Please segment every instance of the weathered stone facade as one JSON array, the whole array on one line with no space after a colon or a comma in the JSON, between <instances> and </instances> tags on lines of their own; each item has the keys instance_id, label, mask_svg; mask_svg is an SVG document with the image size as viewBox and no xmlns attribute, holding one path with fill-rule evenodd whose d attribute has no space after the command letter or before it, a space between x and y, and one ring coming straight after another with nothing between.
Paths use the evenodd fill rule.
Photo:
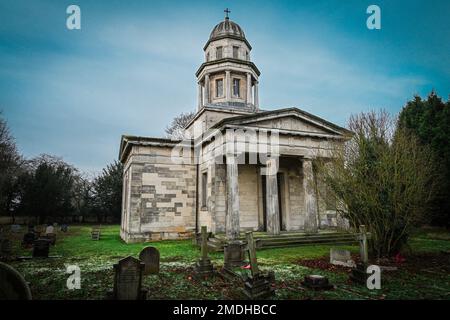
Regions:
<instances>
[{"instance_id":1,"label":"weathered stone facade","mask_svg":"<svg viewBox=\"0 0 450 320\"><path fill-rule=\"evenodd\" d=\"M265 231L272 234L288 231L304 231L313 233L322 228L337 227L340 223L333 207L324 197L323 187L317 184L313 165L316 158L331 158L333 149L345 142L349 135L348 131L313 115L296 108L292 108L264 111L259 109L258 86L259 71L250 59L251 47L240 27L227 18L215 27L205 47L205 61L197 71L198 83L198 112L185 129L187 139L183 141L155 138L123 136L120 148L120 162L125 163L121 236L126 242L130 242L187 237L200 230L200 226L206 226L212 233L225 233L230 240L237 239L243 230Z\"/></svg>"}]
</instances>

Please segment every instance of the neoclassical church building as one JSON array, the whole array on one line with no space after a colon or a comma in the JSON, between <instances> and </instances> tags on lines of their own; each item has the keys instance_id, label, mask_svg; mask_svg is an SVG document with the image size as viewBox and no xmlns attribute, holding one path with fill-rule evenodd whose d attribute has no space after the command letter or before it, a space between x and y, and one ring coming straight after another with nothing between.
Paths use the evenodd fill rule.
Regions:
<instances>
[{"instance_id":1,"label":"neoclassical church building","mask_svg":"<svg viewBox=\"0 0 450 320\"><path fill-rule=\"evenodd\" d=\"M241 232L249 230L265 232L275 235L285 232L303 232L314 233L321 229L336 227L339 222L335 210L335 204L327 199L316 178L313 164L316 159L330 157L332 149L349 139L350 132L332 123L297 108L288 108L267 111L260 108L258 87L260 72L250 57L252 48L241 27L227 17L214 27L203 49L205 59L196 72L198 87L198 101L197 112L185 129L185 139L177 140L162 138L124 135L121 139L119 158L124 165L121 237L125 242L133 242L190 237L204 225L214 234L224 234L230 240L237 239Z\"/></svg>"}]
</instances>

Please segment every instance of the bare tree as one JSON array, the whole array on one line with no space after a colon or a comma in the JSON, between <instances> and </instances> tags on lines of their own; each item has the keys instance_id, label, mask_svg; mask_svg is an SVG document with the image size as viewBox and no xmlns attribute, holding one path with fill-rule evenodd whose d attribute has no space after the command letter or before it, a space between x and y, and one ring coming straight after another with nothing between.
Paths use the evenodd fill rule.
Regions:
<instances>
[{"instance_id":1,"label":"bare tree","mask_svg":"<svg viewBox=\"0 0 450 320\"><path fill-rule=\"evenodd\" d=\"M167 138L176 139L182 140L184 137L184 130L188 123L194 118L195 114L195 112L189 112L185 113L182 113L174 118L171 123L171 124L166 127L165 131Z\"/></svg>"},{"instance_id":2,"label":"bare tree","mask_svg":"<svg viewBox=\"0 0 450 320\"><path fill-rule=\"evenodd\" d=\"M340 213L343 217L347 218L353 227L363 224L367 226L372 235L371 249L375 252L378 257L392 255L399 251L406 243L412 227L423 221L426 217L428 207L434 196L439 177L437 168L430 149L420 144L416 138L404 130L396 129L396 122L386 111L359 114L350 118L349 129L354 132L353 138L342 148L334 150L334 157L326 163L317 163L318 179L327 185L337 200Z\"/></svg>"}]
</instances>

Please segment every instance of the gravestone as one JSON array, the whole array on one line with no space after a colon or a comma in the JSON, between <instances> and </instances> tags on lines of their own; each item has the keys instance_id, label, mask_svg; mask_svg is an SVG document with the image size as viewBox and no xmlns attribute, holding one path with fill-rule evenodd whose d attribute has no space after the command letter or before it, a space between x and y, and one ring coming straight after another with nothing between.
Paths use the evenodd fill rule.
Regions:
<instances>
[{"instance_id":1,"label":"gravestone","mask_svg":"<svg viewBox=\"0 0 450 320\"><path fill-rule=\"evenodd\" d=\"M68 225L66 224L62 224L60 230L63 232L67 232L68 230Z\"/></svg>"},{"instance_id":2,"label":"gravestone","mask_svg":"<svg viewBox=\"0 0 450 320\"><path fill-rule=\"evenodd\" d=\"M21 225L16 224L12 224L14 225L11 225L11 232L17 233L20 232L22 228Z\"/></svg>"},{"instance_id":3,"label":"gravestone","mask_svg":"<svg viewBox=\"0 0 450 320\"><path fill-rule=\"evenodd\" d=\"M100 240L100 234L101 236L100 228L98 227L96 227L92 229L91 234L91 238L92 240L96 240L96 241Z\"/></svg>"},{"instance_id":4,"label":"gravestone","mask_svg":"<svg viewBox=\"0 0 450 320\"><path fill-rule=\"evenodd\" d=\"M262 299L271 297L274 293L274 289L272 288L272 284L275 280L274 273L270 272L266 275L262 273L259 269L256 256L256 248L255 243L252 232L246 232L247 245L247 249L250 265L251 275L245 280L244 285L244 294L250 299Z\"/></svg>"},{"instance_id":5,"label":"gravestone","mask_svg":"<svg viewBox=\"0 0 450 320\"><path fill-rule=\"evenodd\" d=\"M342 249L335 248L331 248L330 251L330 263L334 265L337 265L347 267L356 267L355 262L351 259L351 255L350 251Z\"/></svg>"},{"instance_id":6,"label":"gravestone","mask_svg":"<svg viewBox=\"0 0 450 320\"><path fill-rule=\"evenodd\" d=\"M53 234L55 229L53 225L48 225L45 229L45 234Z\"/></svg>"},{"instance_id":7,"label":"gravestone","mask_svg":"<svg viewBox=\"0 0 450 320\"><path fill-rule=\"evenodd\" d=\"M19 272L9 265L4 263L0 262L0 300L32 300L31 292L29 287L25 280Z\"/></svg>"},{"instance_id":8,"label":"gravestone","mask_svg":"<svg viewBox=\"0 0 450 320\"><path fill-rule=\"evenodd\" d=\"M143 262L145 266L144 269L144 273L145 275L152 274L157 274L159 273L160 265L160 254L158 250L154 247L146 247L141 251L139 255L139 259Z\"/></svg>"},{"instance_id":9,"label":"gravestone","mask_svg":"<svg viewBox=\"0 0 450 320\"><path fill-rule=\"evenodd\" d=\"M368 234L364 225L360 225L359 230L359 234L357 238L359 242L360 248L361 263L358 263L352 270L350 276L350 280L355 283L366 285L368 276L370 276L366 273L368 265L368 239L370 238L370 234Z\"/></svg>"},{"instance_id":10,"label":"gravestone","mask_svg":"<svg viewBox=\"0 0 450 320\"><path fill-rule=\"evenodd\" d=\"M224 269L232 271L231 270L235 267L240 267L244 265L245 253L245 249L244 244L242 241L236 240L232 240L234 241L230 241L224 245Z\"/></svg>"},{"instance_id":11,"label":"gravestone","mask_svg":"<svg viewBox=\"0 0 450 320\"><path fill-rule=\"evenodd\" d=\"M201 230L201 259L198 260L195 266L195 272L197 276L203 277L211 275L214 273L214 268L212 263L208 256L208 240L207 227L202 225Z\"/></svg>"},{"instance_id":12,"label":"gravestone","mask_svg":"<svg viewBox=\"0 0 450 320\"><path fill-rule=\"evenodd\" d=\"M51 245L55 245L56 243L56 234L54 233L48 233L46 234L45 234L43 238L49 240Z\"/></svg>"},{"instance_id":13,"label":"gravestone","mask_svg":"<svg viewBox=\"0 0 450 320\"><path fill-rule=\"evenodd\" d=\"M114 283L113 298L117 300L141 300L145 299L146 291L142 290L142 276L145 265L139 260L130 256L121 260L116 264L114 266L115 275L114 279Z\"/></svg>"},{"instance_id":14,"label":"gravestone","mask_svg":"<svg viewBox=\"0 0 450 320\"><path fill-rule=\"evenodd\" d=\"M50 241L47 239L41 239L43 238L35 240L33 246L33 250L32 257L35 258L48 258L49 256Z\"/></svg>"},{"instance_id":15,"label":"gravestone","mask_svg":"<svg viewBox=\"0 0 450 320\"><path fill-rule=\"evenodd\" d=\"M12 244L11 240L4 238L6 239L2 239L0 245L0 254L2 257L9 258L12 254Z\"/></svg>"},{"instance_id":16,"label":"gravestone","mask_svg":"<svg viewBox=\"0 0 450 320\"><path fill-rule=\"evenodd\" d=\"M328 278L324 276L318 275L308 275L304 277L304 281L302 281L302 285L308 288L316 290L328 290L333 288L333 285L330 284Z\"/></svg>"},{"instance_id":17,"label":"gravestone","mask_svg":"<svg viewBox=\"0 0 450 320\"><path fill-rule=\"evenodd\" d=\"M23 246L28 247L32 246L36 238L35 237L35 233L33 232L26 232L23 237L22 244Z\"/></svg>"}]
</instances>

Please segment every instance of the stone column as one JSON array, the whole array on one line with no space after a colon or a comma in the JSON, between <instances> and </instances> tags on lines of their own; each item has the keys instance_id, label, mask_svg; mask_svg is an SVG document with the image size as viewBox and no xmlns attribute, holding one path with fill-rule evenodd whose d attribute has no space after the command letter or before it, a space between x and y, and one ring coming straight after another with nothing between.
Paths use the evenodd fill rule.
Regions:
<instances>
[{"instance_id":1,"label":"stone column","mask_svg":"<svg viewBox=\"0 0 450 320\"><path fill-rule=\"evenodd\" d=\"M240 225L239 220L239 197L238 174L238 166L236 156L233 154L226 154L227 180L227 202L226 225L226 235L227 239L233 241L239 238Z\"/></svg>"},{"instance_id":2,"label":"stone column","mask_svg":"<svg viewBox=\"0 0 450 320\"><path fill-rule=\"evenodd\" d=\"M278 187L277 176L277 168L276 159L269 159L266 163L266 199L267 221L267 231L269 234L278 235L280 232L279 209Z\"/></svg>"},{"instance_id":3,"label":"stone column","mask_svg":"<svg viewBox=\"0 0 450 320\"><path fill-rule=\"evenodd\" d=\"M228 69L226 72L225 82L225 86L226 100L229 101L231 100L231 79L230 72Z\"/></svg>"},{"instance_id":4,"label":"stone column","mask_svg":"<svg viewBox=\"0 0 450 320\"><path fill-rule=\"evenodd\" d=\"M258 81L256 81L254 87L254 105L257 110L259 109L259 105L258 90Z\"/></svg>"},{"instance_id":5,"label":"stone column","mask_svg":"<svg viewBox=\"0 0 450 320\"><path fill-rule=\"evenodd\" d=\"M199 82L198 84L198 109L196 110L200 110L203 106L203 93L202 86Z\"/></svg>"},{"instance_id":6,"label":"stone column","mask_svg":"<svg viewBox=\"0 0 450 320\"><path fill-rule=\"evenodd\" d=\"M317 199L315 182L312 159L303 159L303 179L304 195L305 219L304 226L305 232L312 233L318 233L317 220L318 211L317 206Z\"/></svg>"},{"instance_id":7,"label":"stone column","mask_svg":"<svg viewBox=\"0 0 450 320\"><path fill-rule=\"evenodd\" d=\"M206 74L205 77L205 99L204 103L207 104L210 102L210 85L209 74Z\"/></svg>"},{"instance_id":8,"label":"stone column","mask_svg":"<svg viewBox=\"0 0 450 320\"><path fill-rule=\"evenodd\" d=\"M252 94L252 88L251 90L252 85L251 80L252 78L250 73L247 73L247 102L248 104L252 104L253 103Z\"/></svg>"}]
</instances>

